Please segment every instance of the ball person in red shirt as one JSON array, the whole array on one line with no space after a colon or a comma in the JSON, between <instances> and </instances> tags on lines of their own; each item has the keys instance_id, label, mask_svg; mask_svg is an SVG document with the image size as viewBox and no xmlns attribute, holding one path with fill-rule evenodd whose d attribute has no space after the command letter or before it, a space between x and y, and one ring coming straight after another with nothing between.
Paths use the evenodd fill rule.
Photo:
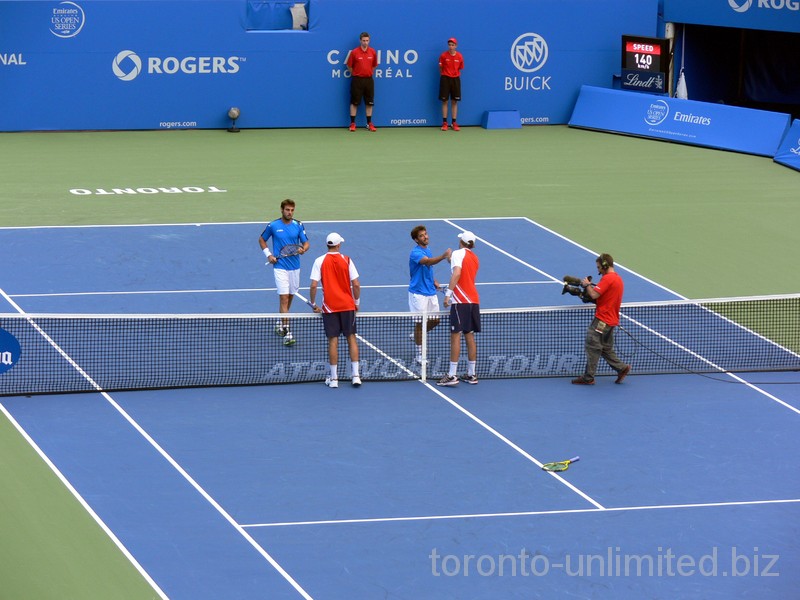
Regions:
<instances>
[{"instance_id":1,"label":"ball person in red shirt","mask_svg":"<svg viewBox=\"0 0 800 600\"><path fill-rule=\"evenodd\" d=\"M596 303L595 315L586 333L585 346L587 360L584 375L572 380L573 385L593 385L600 357L602 357L619 374L614 382L620 385L631 371L631 365L622 362L614 351L614 331L620 321L620 310L624 289L624 282L614 268L614 260L610 254L604 253L597 256L596 265L601 278L597 284L592 287L588 278L584 278L581 283L587 293Z\"/></svg>"},{"instance_id":2,"label":"ball person in red shirt","mask_svg":"<svg viewBox=\"0 0 800 600\"><path fill-rule=\"evenodd\" d=\"M451 102L452 128L455 132L460 130L457 123L458 103L461 99L461 86L460 73L464 66L463 56L457 50L457 38L449 38L448 43L448 49L440 55L439 60L440 77L439 98L442 103L442 114L443 120L442 131L448 131L447 118L448 114L448 100Z\"/></svg>"},{"instance_id":3,"label":"ball person in red shirt","mask_svg":"<svg viewBox=\"0 0 800 600\"><path fill-rule=\"evenodd\" d=\"M317 258L312 267L310 278L310 301L314 307L314 311L322 314L324 328L328 343L330 372L324 383L329 387L338 388L338 337L343 334L347 340L351 362L352 386L357 387L361 385L359 373L359 352L356 337L356 328L355 315L360 303L360 288L359 275L353 262L348 256L340 254L340 246L345 240L336 232L328 234L326 241L327 253ZM323 285L323 301L321 306L316 306L315 301L319 283Z\"/></svg>"},{"instance_id":4,"label":"ball person in red shirt","mask_svg":"<svg viewBox=\"0 0 800 600\"><path fill-rule=\"evenodd\" d=\"M373 71L378 65L378 59L377 52L369 46L370 42L369 33L363 31L360 35L360 45L349 53L346 63L351 72L350 124L349 129L352 133L356 128L355 121L358 107L364 99L367 124L367 129L372 132L376 132L376 128L372 122L374 99L374 86Z\"/></svg>"},{"instance_id":5,"label":"ball person in red shirt","mask_svg":"<svg viewBox=\"0 0 800 600\"><path fill-rule=\"evenodd\" d=\"M460 248L450 255L451 277L444 301L444 307L450 306L450 362L448 374L444 375L437 383L438 386L455 386L460 382L456 374L460 355L461 337L463 333L468 355L467 374L460 379L473 386L479 382L476 375L477 353L477 345L474 334L481 331L479 298L475 281L479 266L478 257L473 251L477 237L471 231L465 231L458 235Z\"/></svg>"}]
</instances>

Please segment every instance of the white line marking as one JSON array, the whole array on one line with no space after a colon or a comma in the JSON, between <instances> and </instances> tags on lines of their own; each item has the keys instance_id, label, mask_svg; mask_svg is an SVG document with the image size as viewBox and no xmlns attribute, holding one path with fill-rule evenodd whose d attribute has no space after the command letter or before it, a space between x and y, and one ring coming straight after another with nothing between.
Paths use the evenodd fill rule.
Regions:
<instances>
[{"instance_id":1,"label":"white line marking","mask_svg":"<svg viewBox=\"0 0 800 600\"><path fill-rule=\"evenodd\" d=\"M350 524L367 523L388 523L395 522L493 518L531 516L572 514L589 513L603 513L633 511L681 509L780 504L800 503L800 498L793 499L738 501L684 504L632 506L574 509L565 509L534 511L524 511L501 513L483 513L421 516L376 518L286 522L242 524L242 528L259 528L297 526Z\"/></svg>"},{"instance_id":2,"label":"white line marking","mask_svg":"<svg viewBox=\"0 0 800 600\"><path fill-rule=\"evenodd\" d=\"M180 290L148 290L126 291L104 291L49 293L33 293L9 294L10 298L56 297L92 296L115 295L125 296L130 295L184 294L223 293L252 293L275 292L277 288L232 288L230 289L202 289ZM562 281L504 281L500 282L480 282L475 285L487 287L491 286L538 285L551 285L555 283L562 284ZM407 288L409 284L379 284L375 285L362 285L361 289L392 289ZM308 287L301 287L300 290L308 290Z\"/></svg>"},{"instance_id":3,"label":"white line marking","mask_svg":"<svg viewBox=\"0 0 800 600\"><path fill-rule=\"evenodd\" d=\"M438 395L455 408L510 447L525 458L536 465L540 468L544 465L538 460L506 437L453 400L436 387L426 382L421 382L429 389ZM603 510L605 507L565 479L559 473L547 471L547 474L554 478L597 508Z\"/></svg>"},{"instance_id":4,"label":"white line marking","mask_svg":"<svg viewBox=\"0 0 800 600\"><path fill-rule=\"evenodd\" d=\"M307 600L314 600L283 568L280 564L243 529L218 502L207 493L177 462L107 393L87 374L48 336L30 319L32 325L43 335L50 345L66 358L69 362L102 396L199 494L268 562L299 593ZM27 314L0 288L0 294L22 315Z\"/></svg>"},{"instance_id":5,"label":"white line marking","mask_svg":"<svg viewBox=\"0 0 800 600\"><path fill-rule=\"evenodd\" d=\"M478 236L478 239L484 244L503 254L509 258L552 280L555 283L564 283L559 279L549 274L522 260L497 246ZM466 231L465 229L454 223L450 220L445 220L446 223L462 231Z\"/></svg>"},{"instance_id":6,"label":"white line marking","mask_svg":"<svg viewBox=\"0 0 800 600\"><path fill-rule=\"evenodd\" d=\"M259 225L263 226L268 222L262 221L247 221L243 222L213 222L191 223L151 223L129 224L99 224L65 225L19 226L0 226L0 230L76 229L97 228L126 228L131 227L135 228L150 227L200 227L205 226L209 227L239 225ZM424 222L447 221L443 218L405 218L401 219L374 219L352 220L304 220L303 224L348 223L360 224L365 223L416 222ZM464 221L513 220L528 220L524 217L449 217L455 219Z\"/></svg>"},{"instance_id":7,"label":"white line marking","mask_svg":"<svg viewBox=\"0 0 800 600\"><path fill-rule=\"evenodd\" d=\"M62 483L119 549L123 554L162 599L168 600L168 597L130 552L80 494L57 467L8 411L2 403L0 403L0 410Z\"/></svg>"}]
</instances>

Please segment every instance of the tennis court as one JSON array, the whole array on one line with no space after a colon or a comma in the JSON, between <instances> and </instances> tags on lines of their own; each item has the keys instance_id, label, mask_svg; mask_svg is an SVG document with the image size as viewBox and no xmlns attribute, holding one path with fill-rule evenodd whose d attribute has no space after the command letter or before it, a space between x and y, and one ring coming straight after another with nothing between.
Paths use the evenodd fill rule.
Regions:
<instances>
[{"instance_id":1,"label":"tennis court","mask_svg":"<svg viewBox=\"0 0 800 600\"><path fill-rule=\"evenodd\" d=\"M322 383L6 397L0 403L4 412L76 491L152 588L120 597L219 598L491 598L792 597L798 587L800 486L795 460L800 399L796 371L703 376L687 374L636 375L620 386L603 376L593 388L570 386L566 377L482 378L479 385L444 389L416 381L366 382L362 388L327 389ZM276 304L272 278L255 243L263 224L250 223L0 229L3 247L14 248L15 267L2 275L3 312L238 315L271 312ZM481 306L499 309L539 306L574 308L578 300L561 294L561 276L592 267L595 252L527 218L427 218L433 252L455 244L463 228L479 235ZM363 312L405 312L409 231L419 220L306 222L316 256L326 233L338 231L361 274ZM674 301L682 297L620 263L628 302ZM512 321L507 335L478 337L479 356L519 355L525 340L515 337ZM263 339L265 357L325 344L321 336L301 338L295 348L277 347L275 336ZM408 332L390 321L369 343L397 348ZM541 471L541 463L577 455L582 459L559 476ZM565 327L564 341L580 357L583 336ZM635 365L646 351L632 346L625 350ZM297 302L294 313L309 312Z\"/></svg>"}]
</instances>

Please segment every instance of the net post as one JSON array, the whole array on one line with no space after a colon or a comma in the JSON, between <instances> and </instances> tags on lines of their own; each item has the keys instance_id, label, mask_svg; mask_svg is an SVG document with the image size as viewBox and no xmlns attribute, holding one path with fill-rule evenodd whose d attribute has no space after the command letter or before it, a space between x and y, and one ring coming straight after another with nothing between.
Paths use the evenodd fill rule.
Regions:
<instances>
[{"instance_id":1,"label":"net post","mask_svg":"<svg viewBox=\"0 0 800 600\"><path fill-rule=\"evenodd\" d=\"M427 337L428 329L427 325L428 321L428 316L427 307L423 310L421 328L421 354L420 377L421 381L426 381L427 377Z\"/></svg>"}]
</instances>

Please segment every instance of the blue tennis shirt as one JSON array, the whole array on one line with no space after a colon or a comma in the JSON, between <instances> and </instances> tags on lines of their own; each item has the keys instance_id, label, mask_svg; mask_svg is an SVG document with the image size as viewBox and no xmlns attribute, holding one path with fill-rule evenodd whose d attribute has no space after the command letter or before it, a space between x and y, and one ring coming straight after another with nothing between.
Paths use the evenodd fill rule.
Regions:
<instances>
[{"instance_id":1,"label":"blue tennis shirt","mask_svg":"<svg viewBox=\"0 0 800 600\"><path fill-rule=\"evenodd\" d=\"M409 292L422 295L429 296L436 295L436 289L434 283L433 268L429 265L423 265L419 262L425 257L432 258L432 252L427 248L423 248L418 245L411 250L409 261L410 278Z\"/></svg>"},{"instance_id":2,"label":"blue tennis shirt","mask_svg":"<svg viewBox=\"0 0 800 600\"><path fill-rule=\"evenodd\" d=\"M276 219L267 225L261 237L265 242L269 242L270 236L273 240L273 245L272 252L279 260L275 263L274 268L286 270L296 270L300 269L300 257L296 255L288 257L280 257L279 255L282 248L288 244L304 244L308 239L302 222L293 219L289 224L284 223L282 219Z\"/></svg>"}]
</instances>

